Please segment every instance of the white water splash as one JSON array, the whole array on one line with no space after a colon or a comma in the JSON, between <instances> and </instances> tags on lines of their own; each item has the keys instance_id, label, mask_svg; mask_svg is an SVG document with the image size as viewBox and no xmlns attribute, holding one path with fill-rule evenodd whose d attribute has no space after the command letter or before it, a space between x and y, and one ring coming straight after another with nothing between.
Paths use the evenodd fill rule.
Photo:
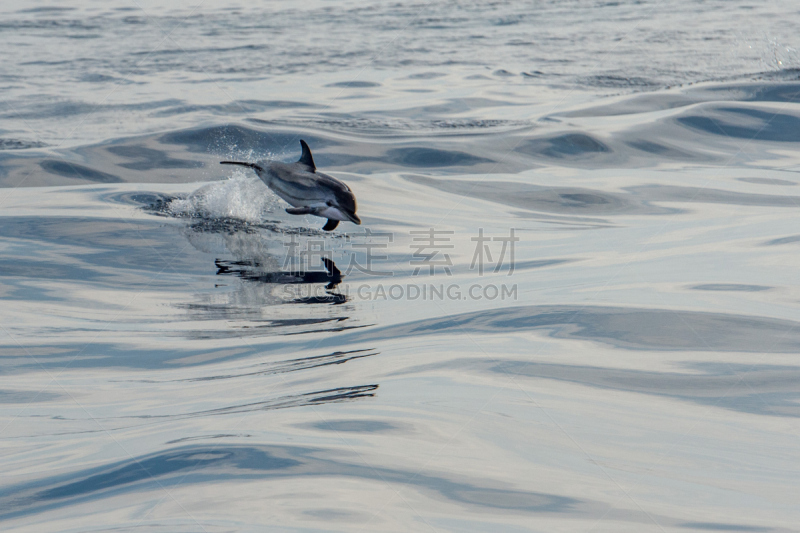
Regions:
<instances>
[{"instance_id":1,"label":"white water splash","mask_svg":"<svg viewBox=\"0 0 800 533\"><path fill-rule=\"evenodd\" d=\"M257 177L249 177L237 169L228 180L205 185L192 193L186 199L174 199L167 209L173 216L188 217L221 218L232 218L254 223L262 221L266 215L274 209L278 202L277 197Z\"/></svg>"}]
</instances>

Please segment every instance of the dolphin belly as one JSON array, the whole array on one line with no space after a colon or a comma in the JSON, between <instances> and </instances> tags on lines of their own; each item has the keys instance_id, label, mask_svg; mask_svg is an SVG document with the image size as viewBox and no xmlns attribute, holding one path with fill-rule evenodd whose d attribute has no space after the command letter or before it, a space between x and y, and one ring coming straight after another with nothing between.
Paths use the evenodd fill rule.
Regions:
<instances>
[{"instance_id":1,"label":"dolphin belly","mask_svg":"<svg viewBox=\"0 0 800 533\"><path fill-rule=\"evenodd\" d=\"M348 216L344 213L338 208L334 206L326 206L322 209L318 210L318 216L324 217L329 219L341 221L350 221L351 217Z\"/></svg>"},{"instance_id":2,"label":"dolphin belly","mask_svg":"<svg viewBox=\"0 0 800 533\"><path fill-rule=\"evenodd\" d=\"M296 206L285 209L289 214L300 215L310 214L316 216L339 221L348 221L352 219L341 210L334 206L330 206L326 204L314 204L310 205Z\"/></svg>"}]
</instances>

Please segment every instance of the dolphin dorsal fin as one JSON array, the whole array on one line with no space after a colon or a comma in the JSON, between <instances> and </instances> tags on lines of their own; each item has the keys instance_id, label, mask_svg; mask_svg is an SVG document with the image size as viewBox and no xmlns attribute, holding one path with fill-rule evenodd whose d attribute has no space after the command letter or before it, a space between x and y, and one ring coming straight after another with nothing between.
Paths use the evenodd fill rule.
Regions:
<instances>
[{"instance_id":1,"label":"dolphin dorsal fin","mask_svg":"<svg viewBox=\"0 0 800 533\"><path fill-rule=\"evenodd\" d=\"M300 142L302 149L302 154L298 162L310 167L310 168L313 173L316 169L311 152L309 147L305 141L301 139Z\"/></svg>"}]
</instances>

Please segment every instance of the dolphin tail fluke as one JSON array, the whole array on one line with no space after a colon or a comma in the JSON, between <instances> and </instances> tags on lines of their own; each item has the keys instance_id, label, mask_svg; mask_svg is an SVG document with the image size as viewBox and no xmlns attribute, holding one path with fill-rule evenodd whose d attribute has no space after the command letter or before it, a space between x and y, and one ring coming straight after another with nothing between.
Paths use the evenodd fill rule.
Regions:
<instances>
[{"instance_id":1,"label":"dolphin tail fluke","mask_svg":"<svg viewBox=\"0 0 800 533\"><path fill-rule=\"evenodd\" d=\"M311 152L309 147L305 141L301 139L300 142L302 150L302 154L298 162L305 165L311 169L311 172L315 172L316 169Z\"/></svg>"},{"instance_id":2,"label":"dolphin tail fluke","mask_svg":"<svg viewBox=\"0 0 800 533\"><path fill-rule=\"evenodd\" d=\"M331 231L335 229L338 226L339 222L338 220L330 219L328 219L327 223L321 228L325 231Z\"/></svg>"},{"instance_id":3,"label":"dolphin tail fluke","mask_svg":"<svg viewBox=\"0 0 800 533\"><path fill-rule=\"evenodd\" d=\"M263 168L257 164L245 162L229 161L221 161L220 164L229 165L237 165L244 166L252 168L256 170L263 171Z\"/></svg>"}]
</instances>

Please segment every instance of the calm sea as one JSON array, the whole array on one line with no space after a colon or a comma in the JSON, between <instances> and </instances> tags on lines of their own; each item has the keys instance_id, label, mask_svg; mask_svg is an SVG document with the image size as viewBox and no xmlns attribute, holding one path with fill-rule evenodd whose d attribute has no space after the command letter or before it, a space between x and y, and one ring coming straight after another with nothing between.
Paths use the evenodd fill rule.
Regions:
<instances>
[{"instance_id":1,"label":"calm sea","mask_svg":"<svg viewBox=\"0 0 800 533\"><path fill-rule=\"evenodd\" d=\"M27 0L0 4L0 530L17 532L447 531L451 532L796 532L800 523L800 105L800 6L794 1L316 1L304 2ZM352 186L363 223L323 233L321 218L285 214L285 205L248 169L218 165L222 159L296 161L302 138L310 144L318 167Z\"/></svg>"}]
</instances>

